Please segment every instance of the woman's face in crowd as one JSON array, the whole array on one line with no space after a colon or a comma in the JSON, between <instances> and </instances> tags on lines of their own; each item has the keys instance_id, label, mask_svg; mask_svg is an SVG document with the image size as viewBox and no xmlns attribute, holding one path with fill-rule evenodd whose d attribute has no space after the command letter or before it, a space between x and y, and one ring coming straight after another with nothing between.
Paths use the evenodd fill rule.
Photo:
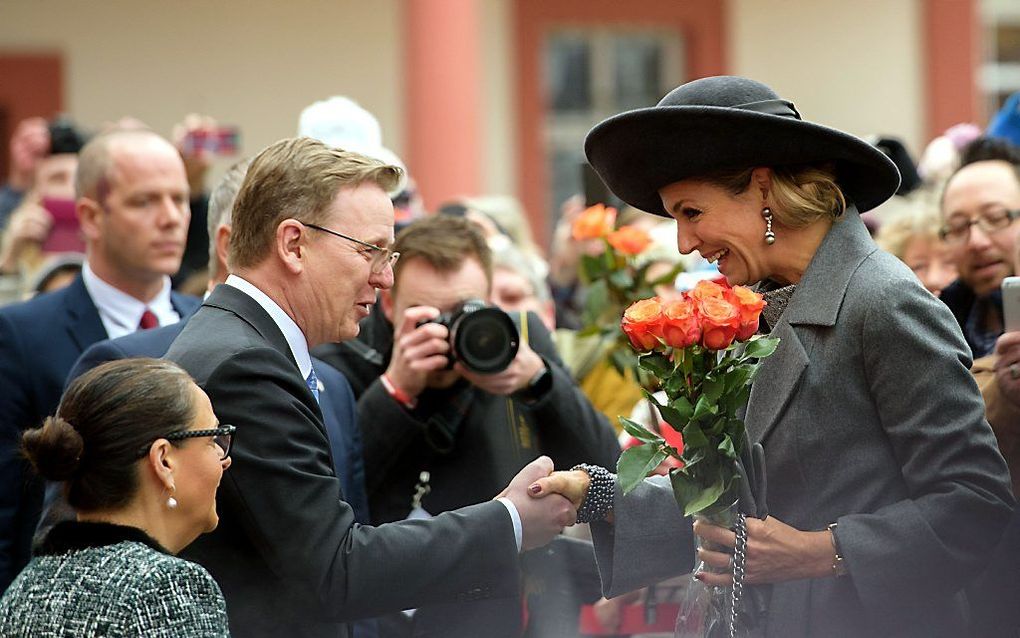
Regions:
<instances>
[{"instance_id":1,"label":"woman's face in crowd","mask_svg":"<svg viewBox=\"0 0 1020 638\"><path fill-rule=\"evenodd\" d=\"M215 498L223 473L231 464L230 458L220 460L224 452L214 441L213 436L184 439L176 454L181 468L175 473L175 497L179 504L176 511L177 515L185 517L188 522L193 524L195 536L215 529L218 523ZM196 384L191 387L195 393L196 415L188 430L215 429L219 424L207 395Z\"/></svg>"},{"instance_id":2,"label":"woman's face in crowd","mask_svg":"<svg viewBox=\"0 0 1020 638\"><path fill-rule=\"evenodd\" d=\"M938 296L944 288L957 278L958 273L949 248L936 237L929 237L918 235L910 239L905 246L902 259L906 265L912 269L926 289Z\"/></svg>"},{"instance_id":3,"label":"woman's face in crowd","mask_svg":"<svg viewBox=\"0 0 1020 638\"><path fill-rule=\"evenodd\" d=\"M690 178L669 185L659 190L664 207L677 220L678 246L681 253L686 255L696 250L707 260L717 264L720 271L731 285L743 285L757 282L770 276L770 268L766 262L764 235L767 226L761 214L763 204L760 190L751 186L737 196L714 184Z\"/></svg>"}]
</instances>

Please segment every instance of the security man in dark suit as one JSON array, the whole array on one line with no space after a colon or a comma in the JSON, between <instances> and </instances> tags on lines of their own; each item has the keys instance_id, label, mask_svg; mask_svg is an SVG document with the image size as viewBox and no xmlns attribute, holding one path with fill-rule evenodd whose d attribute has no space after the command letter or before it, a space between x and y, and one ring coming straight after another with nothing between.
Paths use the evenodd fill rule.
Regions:
<instances>
[{"instance_id":1,"label":"security man in dark suit","mask_svg":"<svg viewBox=\"0 0 1020 638\"><path fill-rule=\"evenodd\" d=\"M125 335L140 329L175 323L198 307L199 300L171 292L170 277L180 266L190 217L187 178L178 150L153 132L138 130L119 130L96 137L81 150L76 181L76 210L86 245L87 258L81 275L68 287L21 304L0 308L0 439L0 592L6 588L30 557L31 540L39 518L42 501L42 484L31 478L17 449L22 430L38 425L56 409L70 368L88 345L107 338Z\"/></svg>"}]
</instances>

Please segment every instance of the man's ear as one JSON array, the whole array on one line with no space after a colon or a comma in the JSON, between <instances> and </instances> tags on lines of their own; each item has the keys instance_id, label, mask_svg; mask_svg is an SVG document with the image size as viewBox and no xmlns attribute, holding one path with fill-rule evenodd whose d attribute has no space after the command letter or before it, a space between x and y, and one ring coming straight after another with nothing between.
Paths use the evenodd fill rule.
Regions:
<instances>
[{"instance_id":1,"label":"man's ear","mask_svg":"<svg viewBox=\"0 0 1020 638\"><path fill-rule=\"evenodd\" d=\"M224 273L228 273L227 261L229 253L229 245L231 234L231 225L222 223L217 226L213 240L217 257L218 265L220 272Z\"/></svg>"},{"instance_id":2,"label":"man's ear","mask_svg":"<svg viewBox=\"0 0 1020 638\"><path fill-rule=\"evenodd\" d=\"M304 259L306 255L305 234L305 227L295 219L285 219L277 226L274 238L277 255L288 270L295 274L301 273L305 267Z\"/></svg>"},{"instance_id":3,"label":"man's ear","mask_svg":"<svg viewBox=\"0 0 1020 638\"><path fill-rule=\"evenodd\" d=\"M89 240L96 241L102 236L103 228L103 216L104 212L99 203L88 197L80 197L76 200L75 209L83 235Z\"/></svg>"}]
</instances>

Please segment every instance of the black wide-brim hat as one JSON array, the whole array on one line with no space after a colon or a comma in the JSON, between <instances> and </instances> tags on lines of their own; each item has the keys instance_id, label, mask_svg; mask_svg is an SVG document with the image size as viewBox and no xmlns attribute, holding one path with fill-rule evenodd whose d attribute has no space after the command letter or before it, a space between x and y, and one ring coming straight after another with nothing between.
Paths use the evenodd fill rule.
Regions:
<instances>
[{"instance_id":1,"label":"black wide-brim hat","mask_svg":"<svg viewBox=\"0 0 1020 638\"><path fill-rule=\"evenodd\" d=\"M589 162L612 192L628 204L641 210L668 217L657 191L679 180L727 170L834 162L837 180L845 196L862 212L875 207L896 193L901 179L897 168L882 151L854 136L832 128L802 120L794 106L762 83L741 77L719 76L690 81L669 92L656 106L624 112L599 123L586 135L585 152Z\"/></svg>"}]
</instances>

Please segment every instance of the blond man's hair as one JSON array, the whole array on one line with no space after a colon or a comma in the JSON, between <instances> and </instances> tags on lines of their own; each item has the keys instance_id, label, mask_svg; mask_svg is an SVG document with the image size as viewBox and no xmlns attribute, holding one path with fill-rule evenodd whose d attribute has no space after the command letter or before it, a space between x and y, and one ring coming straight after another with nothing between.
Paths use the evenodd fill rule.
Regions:
<instances>
[{"instance_id":1,"label":"blond man's hair","mask_svg":"<svg viewBox=\"0 0 1020 638\"><path fill-rule=\"evenodd\" d=\"M401 169L357 153L331 147L311 138L301 137L282 140L266 148L256 156L249 167L233 207L232 229L228 262L231 269L256 266L268 256L279 224L289 218L296 218L309 223L320 224L328 222L328 209L341 188L358 186L367 183L375 184L388 193L395 187L401 176Z\"/></svg>"}]
</instances>

